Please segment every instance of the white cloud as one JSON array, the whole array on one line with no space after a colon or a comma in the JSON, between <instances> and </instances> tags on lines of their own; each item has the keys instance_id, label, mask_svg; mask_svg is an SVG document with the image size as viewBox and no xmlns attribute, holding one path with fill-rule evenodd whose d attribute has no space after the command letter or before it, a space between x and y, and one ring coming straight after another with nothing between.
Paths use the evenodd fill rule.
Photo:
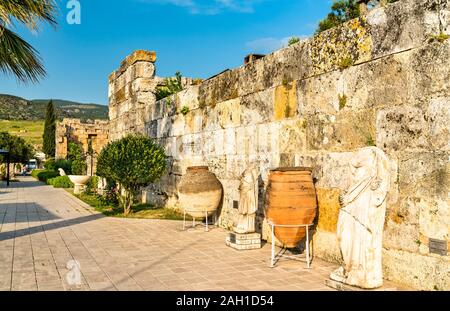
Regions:
<instances>
[{"instance_id":1,"label":"white cloud","mask_svg":"<svg viewBox=\"0 0 450 311\"><path fill-rule=\"evenodd\" d=\"M267 0L140 0L138 1L153 4L159 4L172 5L185 8L192 14L197 14L214 15L219 14L226 11L244 13L250 13L254 12L254 8L255 4L262 2Z\"/></svg>"},{"instance_id":2,"label":"white cloud","mask_svg":"<svg viewBox=\"0 0 450 311\"><path fill-rule=\"evenodd\" d=\"M257 39L246 43L246 48L252 53L260 53L265 54L270 53L279 49L287 46L290 38L294 37L298 37L301 39L307 38L307 36L301 35L292 36L283 38L278 38L270 37Z\"/></svg>"}]
</instances>

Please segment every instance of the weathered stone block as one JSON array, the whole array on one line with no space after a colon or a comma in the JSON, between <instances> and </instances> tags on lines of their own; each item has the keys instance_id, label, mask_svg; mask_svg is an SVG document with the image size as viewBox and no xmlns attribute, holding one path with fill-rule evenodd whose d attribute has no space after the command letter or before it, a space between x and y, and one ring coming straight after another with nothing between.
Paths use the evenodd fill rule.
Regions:
<instances>
[{"instance_id":1,"label":"weathered stone block","mask_svg":"<svg viewBox=\"0 0 450 311\"><path fill-rule=\"evenodd\" d=\"M340 189L331 189L317 188L318 212L318 229L329 232L334 232L335 234L336 230L340 207L339 198L341 191Z\"/></svg>"},{"instance_id":2,"label":"weathered stone block","mask_svg":"<svg viewBox=\"0 0 450 311\"><path fill-rule=\"evenodd\" d=\"M275 120L280 120L293 117L297 114L297 86L296 81L290 83L286 83L283 85L277 86L274 91L275 92L274 107L274 116Z\"/></svg>"},{"instance_id":3,"label":"weathered stone block","mask_svg":"<svg viewBox=\"0 0 450 311\"><path fill-rule=\"evenodd\" d=\"M304 150L306 146L306 120L299 119L301 120L287 120L280 123L279 130L277 134L279 145L277 149L280 153L296 153L300 152Z\"/></svg>"},{"instance_id":4,"label":"weathered stone block","mask_svg":"<svg viewBox=\"0 0 450 311\"><path fill-rule=\"evenodd\" d=\"M393 250L385 250L383 252L383 274L386 279L395 282L418 289L425 290L450 290L450 275L448 272L448 268L450 263L449 259L438 256L423 256L418 254L405 251Z\"/></svg>"},{"instance_id":5,"label":"weathered stone block","mask_svg":"<svg viewBox=\"0 0 450 311\"><path fill-rule=\"evenodd\" d=\"M429 135L428 124L423 110L415 107L393 107L380 110L377 115L377 145L384 149L395 151L401 151L419 149L427 149L429 146Z\"/></svg>"},{"instance_id":6,"label":"weathered stone block","mask_svg":"<svg viewBox=\"0 0 450 311\"><path fill-rule=\"evenodd\" d=\"M301 80L297 83L298 104L298 114L303 117L307 115L312 115L318 113L335 114L340 110L339 103L339 94L344 94L344 74L340 71L335 71Z\"/></svg>"},{"instance_id":7,"label":"weathered stone block","mask_svg":"<svg viewBox=\"0 0 450 311\"><path fill-rule=\"evenodd\" d=\"M240 125L241 113L241 109L240 100L241 99L237 98L217 104L216 109L218 113L218 118L219 124L221 128L225 128L236 127Z\"/></svg>"},{"instance_id":8,"label":"weathered stone block","mask_svg":"<svg viewBox=\"0 0 450 311\"><path fill-rule=\"evenodd\" d=\"M269 121L273 120L274 112L273 113L274 105L274 92L272 88L267 90L250 94L241 98L241 124L245 126L252 125L269 122Z\"/></svg>"}]
</instances>

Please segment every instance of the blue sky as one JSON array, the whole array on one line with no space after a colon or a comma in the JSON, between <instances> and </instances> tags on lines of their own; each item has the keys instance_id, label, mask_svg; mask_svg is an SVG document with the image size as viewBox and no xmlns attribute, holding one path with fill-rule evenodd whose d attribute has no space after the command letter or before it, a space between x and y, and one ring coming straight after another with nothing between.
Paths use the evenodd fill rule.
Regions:
<instances>
[{"instance_id":1,"label":"blue sky","mask_svg":"<svg viewBox=\"0 0 450 311\"><path fill-rule=\"evenodd\" d=\"M71 100L89 103L107 104L107 77L129 53L137 49L153 50L157 52L158 59L156 64L158 76L171 76L178 70L186 76L204 78L211 76L225 69L240 66L245 55L251 52L268 53L281 47L290 36L309 36L314 33L318 21L326 15L332 0L78 0L81 4L81 25L69 25L66 21L66 16L69 11L66 7L68 0L58 0L59 8L58 25L56 29L44 25L38 33L33 33L19 26L16 31L39 51L49 75L38 84L19 84L14 77L0 75L0 92L19 96L29 99L50 98Z\"/></svg>"}]
</instances>

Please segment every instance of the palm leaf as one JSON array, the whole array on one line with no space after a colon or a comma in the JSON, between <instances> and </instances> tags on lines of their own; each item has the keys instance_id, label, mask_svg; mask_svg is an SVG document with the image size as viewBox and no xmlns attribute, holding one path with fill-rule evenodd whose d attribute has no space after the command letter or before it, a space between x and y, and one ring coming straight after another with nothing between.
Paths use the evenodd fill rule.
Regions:
<instances>
[{"instance_id":1,"label":"palm leaf","mask_svg":"<svg viewBox=\"0 0 450 311\"><path fill-rule=\"evenodd\" d=\"M46 74L42 64L42 62L36 50L19 36L6 28L0 24L0 71L6 74L14 74L20 81L25 82L29 81L36 82Z\"/></svg>"},{"instance_id":2,"label":"palm leaf","mask_svg":"<svg viewBox=\"0 0 450 311\"><path fill-rule=\"evenodd\" d=\"M0 0L0 20L6 25L11 24L12 17L32 29L36 29L39 21L50 23L52 25L56 25L56 21L54 16L56 12L56 6L53 0Z\"/></svg>"}]
</instances>

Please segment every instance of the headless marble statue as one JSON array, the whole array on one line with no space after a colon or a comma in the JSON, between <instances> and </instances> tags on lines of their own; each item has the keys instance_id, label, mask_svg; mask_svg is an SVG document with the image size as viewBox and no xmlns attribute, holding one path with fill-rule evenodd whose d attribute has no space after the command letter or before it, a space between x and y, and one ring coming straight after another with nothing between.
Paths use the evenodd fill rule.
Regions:
<instances>
[{"instance_id":1,"label":"headless marble statue","mask_svg":"<svg viewBox=\"0 0 450 311\"><path fill-rule=\"evenodd\" d=\"M242 234L251 233L255 232L255 224L256 212L258 208L258 172L256 164L252 164L249 168L246 169L242 175L241 182L239 187L240 195L240 199L238 212L239 214L235 223L234 232Z\"/></svg>"},{"instance_id":2,"label":"headless marble statue","mask_svg":"<svg viewBox=\"0 0 450 311\"><path fill-rule=\"evenodd\" d=\"M351 185L340 198L342 208L339 214L337 229L338 240L345 266L339 268L329 276L332 280L367 289L377 288L383 286L382 263L382 237L386 208L386 197L388 192L390 179L389 160L381 150L375 147L368 147L358 151L350 164L352 174L351 179Z\"/></svg>"}]
</instances>

